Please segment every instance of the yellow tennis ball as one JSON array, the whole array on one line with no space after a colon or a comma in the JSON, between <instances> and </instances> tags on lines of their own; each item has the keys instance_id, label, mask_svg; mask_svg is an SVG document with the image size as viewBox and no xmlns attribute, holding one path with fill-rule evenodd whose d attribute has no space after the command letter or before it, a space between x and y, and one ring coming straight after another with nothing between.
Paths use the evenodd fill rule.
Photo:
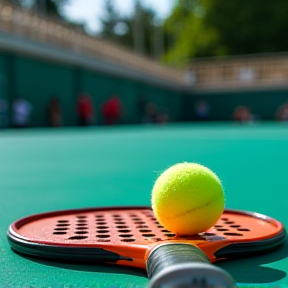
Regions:
<instances>
[{"instance_id":1,"label":"yellow tennis ball","mask_svg":"<svg viewBox=\"0 0 288 288\"><path fill-rule=\"evenodd\" d=\"M215 224L223 212L225 203L223 188L221 182L215 173L206 167L195 163L180 163L169 168L159 176L154 185L152 192L152 206L155 215L158 220L164 227L178 235L193 235L206 230Z\"/></svg>"}]
</instances>

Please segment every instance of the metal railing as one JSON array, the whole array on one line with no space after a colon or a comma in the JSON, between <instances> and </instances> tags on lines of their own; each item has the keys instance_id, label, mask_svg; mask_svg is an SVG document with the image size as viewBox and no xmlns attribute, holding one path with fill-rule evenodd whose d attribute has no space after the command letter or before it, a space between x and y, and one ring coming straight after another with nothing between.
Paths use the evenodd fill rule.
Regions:
<instances>
[{"instance_id":1,"label":"metal railing","mask_svg":"<svg viewBox=\"0 0 288 288\"><path fill-rule=\"evenodd\" d=\"M187 82L184 71L178 70L162 65L157 62L116 45L96 38L88 35L83 32L77 31L64 23L43 17L31 12L19 8L0 0L0 31L6 32L26 38L63 47L72 51L108 60L121 65L125 67L129 67L137 70L178 84L187 86Z\"/></svg>"},{"instance_id":2,"label":"metal railing","mask_svg":"<svg viewBox=\"0 0 288 288\"><path fill-rule=\"evenodd\" d=\"M233 88L274 87L288 86L288 53L277 53L273 54L260 54L245 56L238 56L213 59L201 59L193 61L188 68L187 77L189 77L191 84L196 88L210 89L221 88Z\"/></svg>"},{"instance_id":3,"label":"metal railing","mask_svg":"<svg viewBox=\"0 0 288 288\"><path fill-rule=\"evenodd\" d=\"M186 86L191 86L197 89L218 89L241 88L245 87L249 88L267 86L275 87L288 85L288 54L284 53L250 56L228 57L215 59L211 58L193 60L186 71L173 69L163 65L146 57L139 55L122 47L88 35L83 32L74 29L62 22L43 17L31 12L19 8L0 0L0 31L2 31L25 38L62 47L72 51L92 56L110 61L136 70L165 80L176 84Z\"/></svg>"}]
</instances>

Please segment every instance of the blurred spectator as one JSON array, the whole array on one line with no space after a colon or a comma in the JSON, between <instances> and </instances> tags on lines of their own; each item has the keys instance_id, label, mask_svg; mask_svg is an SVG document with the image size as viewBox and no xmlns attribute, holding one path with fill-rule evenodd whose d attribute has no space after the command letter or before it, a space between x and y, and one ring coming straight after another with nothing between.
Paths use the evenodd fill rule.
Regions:
<instances>
[{"instance_id":1,"label":"blurred spectator","mask_svg":"<svg viewBox=\"0 0 288 288\"><path fill-rule=\"evenodd\" d=\"M149 124L156 123L157 121L157 112L156 105L152 102L150 102L146 104L145 109L145 113L142 119L142 123L145 124Z\"/></svg>"},{"instance_id":2,"label":"blurred spectator","mask_svg":"<svg viewBox=\"0 0 288 288\"><path fill-rule=\"evenodd\" d=\"M196 103L195 108L196 120L199 121L205 121L209 120L210 114L210 108L207 102L203 100L201 100Z\"/></svg>"},{"instance_id":3,"label":"blurred spectator","mask_svg":"<svg viewBox=\"0 0 288 288\"><path fill-rule=\"evenodd\" d=\"M82 126L87 126L91 125L95 123L94 118L95 116L92 101L90 96L85 93L81 93L78 97L77 109L78 115L79 125Z\"/></svg>"},{"instance_id":4,"label":"blurred spectator","mask_svg":"<svg viewBox=\"0 0 288 288\"><path fill-rule=\"evenodd\" d=\"M249 107L245 106L239 106L234 110L233 117L234 121L241 123L249 122L253 121L253 116L251 112Z\"/></svg>"},{"instance_id":5,"label":"blurred spectator","mask_svg":"<svg viewBox=\"0 0 288 288\"><path fill-rule=\"evenodd\" d=\"M0 128L7 128L8 126L8 106L9 108L8 103L6 100L7 99L0 99Z\"/></svg>"},{"instance_id":6,"label":"blurred spectator","mask_svg":"<svg viewBox=\"0 0 288 288\"><path fill-rule=\"evenodd\" d=\"M63 125L62 120L62 114L60 102L58 98L57 97L53 97L50 101L48 105L48 116L49 126L54 127L58 127Z\"/></svg>"},{"instance_id":7,"label":"blurred spectator","mask_svg":"<svg viewBox=\"0 0 288 288\"><path fill-rule=\"evenodd\" d=\"M102 112L104 119L105 126L106 125L113 125L118 124L121 116L121 100L116 96L112 96L105 102L104 103L102 107Z\"/></svg>"},{"instance_id":8,"label":"blurred spectator","mask_svg":"<svg viewBox=\"0 0 288 288\"><path fill-rule=\"evenodd\" d=\"M29 126L30 122L31 112L32 114L33 108L32 106L27 100L20 98L16 99L15 99L12 106L12 110L13 116L12 115L13 126L16 128L24 128Z\"/></svg>"},{"instance_id":9,"label":"blurred spectator","mask_svg":"<svg viewBox=\"0 0 288 288\"><path fill-rule=\"evenodd\" d=\"M162 124L168 123L170 118L169 115L169 111L167 108L165 109L160 113L158 114L157 119L157 123Z\"/></svg>"},{"instance_id":10,"label":"blurred spectator","mask_svg":"<svg viewBox=\"0 0 288 288\"><path fill-rule=\"evenodd\" d=\"M276 113L275 117L276 115L276 120L281 121L288 121L288 100L287 102L283 104L277 109Z\"/></svg>"}]
</instances>

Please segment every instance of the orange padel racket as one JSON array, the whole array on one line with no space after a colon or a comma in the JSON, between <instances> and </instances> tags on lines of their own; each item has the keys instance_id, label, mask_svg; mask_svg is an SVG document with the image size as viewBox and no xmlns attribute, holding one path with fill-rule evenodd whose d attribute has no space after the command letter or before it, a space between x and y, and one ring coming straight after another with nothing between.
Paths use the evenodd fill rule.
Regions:
<instances>
[{"instance_id":1,"label":"orange padel racket","mask_svg":"<svg viewBox=\"0 0 288 288\"><path fill-rule=\"evenodd\" d=\"M218 222L210 229L197 235L185 238L176 236L158 223L150 207L105 207L51 212L30 216L19 220L11 224L8 231L8 238L12 248L21 253L44 258L65 261L81 261L93 263L111 263L147 269L150 280L150 287L156 288L187 287L235 287L234 281L231 276L223 270L210 263L220 260L248 256L273 250L283 242L286 236L283 225L276 220L257 213L229 210L225 210Z\"/></svg>"}]
</instances>

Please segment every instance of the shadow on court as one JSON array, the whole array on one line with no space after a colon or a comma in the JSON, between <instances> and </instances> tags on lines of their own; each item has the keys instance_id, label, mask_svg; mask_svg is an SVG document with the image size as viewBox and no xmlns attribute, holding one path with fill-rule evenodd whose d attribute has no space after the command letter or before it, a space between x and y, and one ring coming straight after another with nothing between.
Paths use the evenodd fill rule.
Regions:
<instances>
[{"instance_id":1,"label":"shadow on court","mask_svg":"<svg viewBox=\"0 0 288 288\"><path fill-rule=\"evenodd\" d=\"M74 270L79 271L87 272L104 273L127 274L142 277L147 278L147 274L145 270L142 269L123 266L110 264L90 263L81 262L81 263L75 261L70 263L62 261L51 261L44 259L25 255L18 252L12 249L15 253L21 257L25 258L26 260L36 262L36 263L48 266L58 267L62 269Z\"/></svg>"},{"instance_id":2,"label":"shadow on court","mask_svg":"<svg viewBox=\"0 0 288 288\"><path fill-rule=\"evenodd\" d=\"M285 267L281 270L262 266L264 265L279 261L288 257L288 240L287 238L283 245L275 251L265 254L257 256L220 262L217 265L225 270L233 276L237 283L269 283L279 281L287 277L287 273L285 271L284 273ZM86 272L105 273L127 274L147 278L146 271L141 269L113 265L93 263L88 264L86 263L72 263L51 261L25 255L15 252L18 255L30 261L33 261L43 265L51 266L66 269Z\"/></svg>"},{"instance_id":3,"label":"shadow on court","mask_svg":"<svg viewBox=\"0 0 288 288\"><path fill-rule=\"evenodd\" d=\"M287 276L286 272L287 268L284 263L281 267L284 270L281 270L264 266L270 264L274 262L280 261L288 257L288 239L287 237L282 246L278 249L272 252L266 254L250 257L220 262L218 262L217 266L221 267L233 276L237 283L269 283L279 281ZM277 267L280 266L278 262Z\"/></svg>"}]
</instances>

